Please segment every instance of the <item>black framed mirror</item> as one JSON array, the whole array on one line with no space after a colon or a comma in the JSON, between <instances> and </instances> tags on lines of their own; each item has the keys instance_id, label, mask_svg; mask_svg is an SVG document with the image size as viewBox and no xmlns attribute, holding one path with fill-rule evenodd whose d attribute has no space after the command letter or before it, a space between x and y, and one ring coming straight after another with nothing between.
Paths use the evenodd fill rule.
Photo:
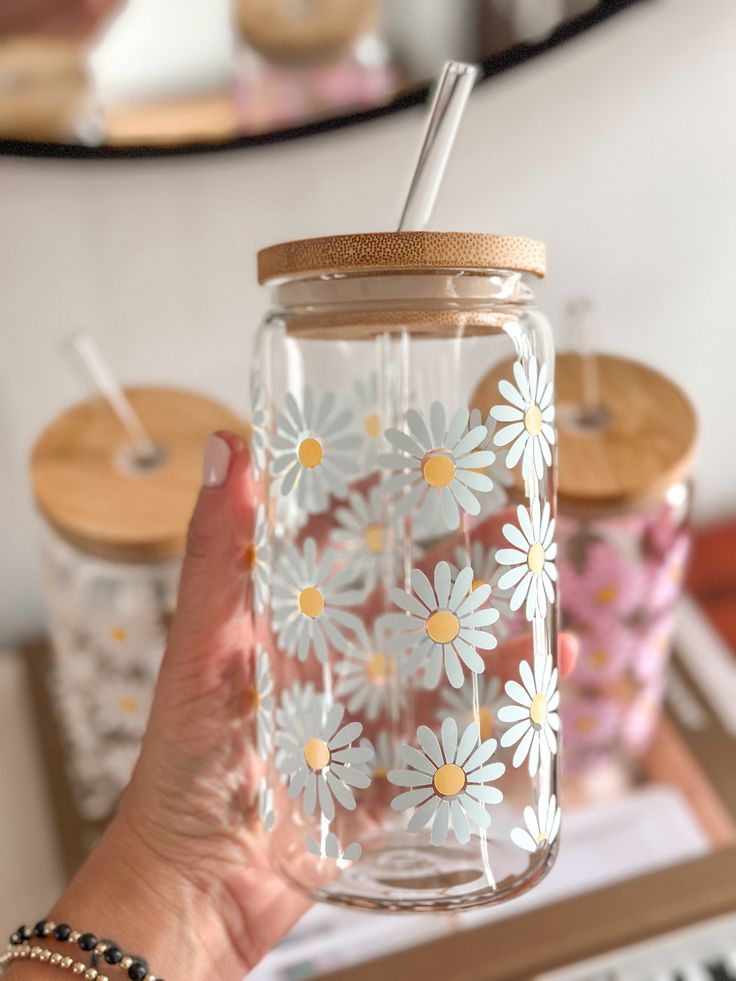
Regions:
<instances>
[{"instance_id":1,"label":"black framed mirror","mask_svg":"<svg viewBox=\"0 0 736 981\"><path fill-rule=\"evenodd\" d=\"M0 11L0 154L115 158L178 154L260 145L360 123L422 102L443 61L452 57L481 64L485 80L544 53L608 19L639 0L417 0L207 0L17 0L7 0Z\"/></svg>"}]
</instances>

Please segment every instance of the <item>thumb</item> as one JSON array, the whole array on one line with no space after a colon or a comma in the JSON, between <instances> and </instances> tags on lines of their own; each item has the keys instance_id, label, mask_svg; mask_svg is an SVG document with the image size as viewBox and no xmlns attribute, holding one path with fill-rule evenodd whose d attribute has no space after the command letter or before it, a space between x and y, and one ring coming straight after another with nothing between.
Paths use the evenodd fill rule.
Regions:
<instances>
[{"instance_id":1,"label":"thumb","mask_svg":"<svg viewBox=\"0 0 736 981\"><path fill-rule=\"evenodd\" d=\"M170 632L166 658L177 662L180 667L186 665L202 667L202 659L212 660L242 647L249 637L250 619L246 612L245 593L247 574L247 556L253 528L253 493L248 449L240 438L231 433L221 431L209 437L204 454L203 483L189 528L186 551L182 568L177 607Z\"/></svg>"}]
</instances>

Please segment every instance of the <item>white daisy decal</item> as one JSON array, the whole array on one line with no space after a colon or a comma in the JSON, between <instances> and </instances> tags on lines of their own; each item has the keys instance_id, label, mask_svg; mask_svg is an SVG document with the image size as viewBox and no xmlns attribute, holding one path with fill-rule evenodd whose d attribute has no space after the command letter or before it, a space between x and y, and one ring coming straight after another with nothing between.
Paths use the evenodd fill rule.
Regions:
<instances>
[{"instance_id":1,"label":"white daisy decal","mask_svg":"<svg viewBox=\"0 0 736 981\"><path fill-rule=\"evenodd\" d=\"M377 454L382 443L383 426L379 409L378 375L374 372L366 379L356 379L354 386L355 419L358 430L361 436L361 446L362 470L367 471L374 469Z\"/></svg>"},{"instance_id":2,"label":"white daisy decal","mask_svg":"<svg viewBox=\"0 0 736 981\"><path fill-rule=\"evenodd\" d=\"M519 847L530 853L535 853L538 849L551 845L557 837L561 820L561 809L557 803L555 795L550 797L543 795L539 798L536 812L530 805L524 809L524 820L526 828L514 827L511 832L512 841Z\"/></svg>"},{"instance_id":3,"label":"white daisy decal","mask_svg":"<svg viewBox=\"0 0 736 981\"><path fill-rule=\"evenodd\" d=\"M349 712L364 714L369 721L374 721L383 712L395 719L400 706L397 659L396 654L386 652L382 631L376 629L371 635L366 637L367 643L363 645L350 645L342 658L334 667L337 680L334 694L346 703Z\"/></svg>"},{"instance_id":4,"label":"white daisy decal","mask_svg":"<svg viewBox=\"0 0 736 981\"><path fill-rule=\"evenodd\" d=\"M463 665L476 674L483 673L485 664L477 649L492 650L498 642L488 628L499 619L498 611L485 605L491 594L491 587L487 584L472 591L473 569L468 565L453 578L450 565L442 560L434 569L434 587L422 570L414 569L411 574L412 594L395 588L390 591L391 602L406 612L398 614L388 614L381 618L382 625L394 633L387 641L388 650L396 653L411 651L401 664L400 670L403 677L411 676L419 670L424 670L424 687L432 689L438 685L443 668L451 685L458 689L463 683Z\"/></svg>"},{"instance_id":5,"label":"white daisy decal","mask_svg":"<svg viewBox=\"0 0 736 981\"><path fill-rule=\"evenodd\" d=\"M475 493L489 493L492 489L492 480L483 470L491 465L494 459L493 451L477 449L487 436L487 428L481 424L468 431L469 412L466 408L457 410L447 427L445 409L439 401L431 405L429 426L418 411L411 409L407 412L408 433L393 428L386 430L386 437L396 452L379 456L377 461L379 465L397 472L381 485L386 492L400 494L396 502L396 516L415 514L420 520L438 506L443 523L451 530L459 528L461 512L477 516L482 508Z\"/></svg>"},{"instance_id":6,"label":"white daisy decal","mask_svg":"<svg viewBox=\"0 0 736 981\"><path fill-rule=\"evenodd\" d=\"M480 586L488 584L491 588L491 595L486 604L498 611L499 617L494 633L498 640L508 635L509 621L513 618L514 612L510 607L508 597L499 593L498 582L501 572L497 562L494 550L485 546L481 540L474 540L469 549L464 545L460 544L455 547L453 554L454 561L453 574L459 569L469 565L473 568L472 591Z\"/></svg>"},{"instance_id":7,"label":"white daisy decal","mask_svg":"<svg viewBox=\"0 0 736 981\"><path fill-rule=\"evenodd\" d=\"M275 814L273 806L273 791L268 784L265 777L261 777L259 784L259 792L258 803L259 815L262 827L266 832L270 832L273 828L275 821Z\"/></svg>"},{"instance_id":8,"label":"white daisy decal","mask_svg":"<svg viewBox=\"0 0 736 981\"><path fill-rule=\"evenodd\" d=\"M502 791L487 784L501 777L506 768L499 762L489 763L497 747L496 739L480 741L478 725L469 724L458 741L457 724L452 717L442 723L440 739L427 726L419 726L416 735L420 749L402 743L397 754L409 768L390 770L388 780L396 786L411 788L392 799L392 809L399 811L415 809L407 825L408 832L418 832L432 820L431 843L437 846L444 844L450 827L461 844L468 843L471 834L470 821L483 830L491 824L491 817L484 805L499 803L503 798Z\"/></svg>"},{"instance_id":9,"label":"white daisy decal","mask_svg":"<svg viewBox=\"0 0 736 981\"><path fill-rule=\"evenodd\" d=\"M504 701L500 680L496 677L478 676L477 702L474 696L473 686L466 684L459 690L444 688L441 694L441 703L437 709L437 717L439 722L452 715L458 724L464 726L473 721L479 726L481 740L485 741L496 734L497 725L497 713Z\"/></svg>"},{"instance_id":10,"label":"white daisy decal","mask_svg":"<svg viewBox=\"0 0 736 981\"><path fill-rule=\"evenodd\" d=\"M362 851L361 845L356 842L350 843L343 849L336 835L332 832L328 832L324 839L324 845L321 847L319 842L311 835L307 835L306 845L309 852L319 857L335 859L338 863L354 861L360 858Z\"/></svg>"},{"instance_id":11,"label":"white daisy decal","mask_svg":"<svg viewBox=\"0 0 736 981\"><path fill-rule=\"evenodd\" d=\"M489 414L497 421L503 423L494 434L494 442L497 447L511 445L506 456L506 466L511 470L522 458L522 476L528 480L534 472L540 481L544 474L544 467L552 464L551 448L555 442L553 392L553 382L548 377L548 369L545 363L539 369L536 357L532 356L528 360L526 370L518 360L513 367L516 386L503 379L499 384L499 391L508 404L494 406Z\"/></svg>"},{"instance_id":12,"label":"white daisy decal","mask_svg":"<svg viewBox=\"0 0 736 981\"><path fill-rule=\"evenodd\" d=\"M267 448L268 443L266 402L259 371L255 370L251 373L250 385L251 401L251 428L250 441L251 463L254 476L257 480L265 468Z\"/></svg>"},{"instance_id":13,"label":"white daisy decal","mask_svg":"<svg viewBox=\"0 0 736 981\"><path fill-rule=\"evenodd\" d=\"M328 821L335 817L334 799L348 811L356 808L354 789L366 789L370 783L367 767L373 753L368 746L352 746L361 736L363 724L354 721L341 726L345 710L340 704L328 704L324 696L316 693L310 684L302 688L297 682L290 691L283 692L281 706L277 712L278 727L274 741L278 749L277 765L282 775L289 780L288 796L292 799L302 794L303 813L307 816L313 815L315 806Z\"/></svg>"},{"instance_id":14,"label":"white daisy decal","mask_svg":"<svg viewBox=\"0 0 736 981\"><path fill-rule=\"evenodd\" d=\"M253 539L247 553L247 565L250 570L253 593L253 606L255 611L258 615L263 612L268 602L270 589L270 547L268 543L268 532L265 505L259 504L256 508L254 522Z\"/></svg>"},{"instance_id":15,"label":"white daisy decal","mask_svg":"<svg viewBox=\"0 0 736 981\"><path fill-rule=\"evenodd\" d=\"M494 452L494 459L490 466L483 468L482 472L486 473L491 478L493 485L492 490L480 498L481 508L480 516L486 516L500 510L506 503L508 499L507 488L513 485L513 476ZM479 409L473 409L470 414L469 425L471 430L482 424L486 426L487 434L484 440L479 444L478 449L484 451L491 451L494 444L494 432L496 424L489 413L484 423Z\"/></svg>"},{"instance_id":16,"label":"white daisy decal","mask_svg":"<svg viewBox=\"0 0 736 981\"><path fill-rule=\"evenodd\" d=\"M361 745L365 745L370 748L373 755L370 764L370 773L372 779L386 780L389 771L395 766L396 761L395 746L388 731L380 729L374 743L366 737L361 741Z\"/></svg>"},{"instance_id":17,"label":"white daisy decal","mask_svg":"<svg viewBox=\"0 0 736 981\"><path fill-rule=\"evenodd\" d=\"M351 493L348 500L349 506L337 508L335 515L338 526L332 531L331 540L351 568L354 579L364 582L367 590L371 590L381 579L382 567L386 553L393 549L391 529L386 526L383 511L383 498L381 488L375 487L365 496L357 492Z\"/></svg>"},{"instance_id":18,"label":"white daisy decal","mask_svg":"<svg viewBox=\"0 0 736 981\"><path fill-rule=\"evenodd\" d=\"M560 730L559 703L559 692L557 688L558 672L551 655L539 652L534 655L534 669L525 661L521 661L519 671L522 683L513 680L506 683L505 691L514 704L503 706L498 713L499 720L510 725L501 737L501 746L506 747L518 744L513 757L513 767L520 767L527 757L530 776L535 776L540 766L546 767L557 750L556 732Z\"/></svg>"},{"instance_id":19,"label":"white daisy decal","mask_svg":"<svg viewBox=\"0 0 736 981\"><path fill-rule=\"evenodd\" d=\"M329 392L316 404L311 389L306 387L302 409L290 393L285 396L285 411L276 412L276 431L271 440L273 459L271 470L273 476L279 479L279 491L284 497L295 491L298 505L305 513L320 513L328 508L330 495L344 496L348 481L359 469L353 452L360 446L360 437L352 431L352 413L347 409L336 409L334 396Z\"/></svg>"},{"instance_id":20,"label":"white daisy decal","mask_svg":"<svg viewBox=\"0 0 736 981\"><path fill-rule=\"evenodd\" d=\"M334 551L328 549L318 559L315 541L310 538L304 544L303 553L291 544L286 548L278 563L274 577L272 601L273 626L280 648L304 661L311 650L322 664L327 661L328 643L343 654L347 652L351 643L366 644L365 629L359 617L344 608L361 604L364 597L363 590L347 589L352 574L348 567L335 574L338 557Z\"/></svg>"},{"instance_id":21,"label":"white daisy decal","mask_svg":"<svg viewBox=\"0 0 736 981\"><path fill-rule=\"evenodd\" d=\"M257 748L261 757L265 758L270 751L272 745L273 731L274 689L268 653L262 645L257 644L255 650L255 707Z\"/></svg>"},{"instance_id":22,"label":"white daisy decal","mask_svg":"<svg viewBox=\"0 0 736 981\"><path fill-rule=\"evenodd\" d=\"M554 603L555 593L554 584L557 580L556 558L557 546L554 542L555 521L550 516L550 504L546 502L542 510L536 498L531 505L531 512L521 504L517 509L518 526L508 523L503 526L503 535L514 548L497 549L495 557L498 564L512 567L499 578L498 585L501 590L514 590L509 604L512 611L518 610L526 598L525 616L530 622L535 615L546 616L548 605Z\"/></svg>"}]
</instances>

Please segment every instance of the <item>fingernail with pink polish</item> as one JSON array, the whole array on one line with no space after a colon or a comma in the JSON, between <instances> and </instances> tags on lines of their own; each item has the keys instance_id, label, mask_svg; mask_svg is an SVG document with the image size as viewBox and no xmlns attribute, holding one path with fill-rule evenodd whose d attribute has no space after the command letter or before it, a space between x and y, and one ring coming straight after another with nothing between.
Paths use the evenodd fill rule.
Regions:
<instances>
[{"instance_id":1,"label":"fingernail with pink polish","mask_svg":"<svg viewBox=\"0 0 736 981\"><path fill-rule=\"evenodd\" d=\"M229 468L231 453L229 445L222 437L213 434L208 438L205 449L203 467L203 483L205 487L211 488L221 486L226 480Z\"/></svg>"}]
</instances>

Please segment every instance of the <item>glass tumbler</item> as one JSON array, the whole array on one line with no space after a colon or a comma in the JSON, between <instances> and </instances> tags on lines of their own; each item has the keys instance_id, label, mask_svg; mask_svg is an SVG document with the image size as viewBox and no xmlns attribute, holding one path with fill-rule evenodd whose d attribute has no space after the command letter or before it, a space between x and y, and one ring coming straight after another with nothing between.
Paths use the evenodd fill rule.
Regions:
<instances>
[{"instance_id":1,"label":"glass tumbler","mask_svg":"<svg viewBox=\"0 0 736 981\"><path fill-rule=\"evenodd\" d=\"M604 764L634 759L646 750L655 731L665 690L678 600L682 587L690 543L689 521L691 497L690 473L696 440L696 414L687 396L674 382L645 364L606 354L577 355L565 353L557 357L556 372L559 412L559 467L558 565L561 587L560 623L579 637L581 651L574 671L565 684L565 775L583 773ZM586 406L585 378L594 375L596 403Z\"/></svg>"},{"instance_id":2,"label":"glass tumbler","mask_svg":"<svg viewBox=\"0 0 736 981\"><path fill-rule=\"evenodd\" d=\"M259 279L271 287L272 306L258 336L252 380L252 457L257 489L251 590L258 642L255 661L256 740L263 762L259 801L271 862L287 882L318 899L370 910L461 910L496 902L526 891L550 869L558 846L557 763L560 725L556 659L555 447L552 340L548 321L536 307L527 274L544 275L544 248L531 240L484 234L406 232L340 236L280 244L259 253ZM490 368L512 357L487 414L469 408L471 393Z\"/></svg>"},{"instance_id":3,"label":"glass tumbler","mask_svg":"<svg viewBox=\"0 0 736 981\"><path fill-rule=\"evenodd\" d=\"M49 655L45 665L49 699L63 746L63 765L74 811L80 820L87 848L99 833L99 823L111 817L137 760L174 607L189 520L200 485L202 448L209 433L222 427L243 433L244 422L222 404L192 391L159 387L128 388L126 394L156 446L156 456L140 456L106 403L97 396L72 406L50 421L34 444L29 467L34 496L41 516L41 564L48 615Z\"/></svg>"}]
</instances>

